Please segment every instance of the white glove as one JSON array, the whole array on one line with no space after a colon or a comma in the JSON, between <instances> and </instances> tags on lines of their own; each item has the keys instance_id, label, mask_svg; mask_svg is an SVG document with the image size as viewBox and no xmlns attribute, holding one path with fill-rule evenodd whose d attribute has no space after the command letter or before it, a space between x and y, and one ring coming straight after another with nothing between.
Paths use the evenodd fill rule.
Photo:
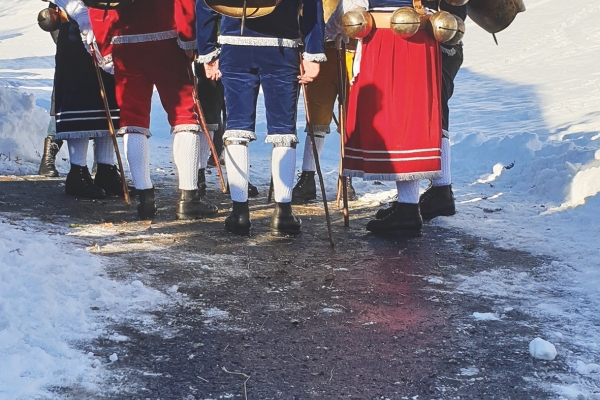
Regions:
<instances>
[{"instance_id":1,"label":"white glove","mask_svg":"<svg viewBox=\"0 0 600 400\"><path fill-rule=\"evenodd\" d=\"M56 4L64 10L68 15L72 19L78 24L83 42L88 45L92 44L95 40L89 16L88 9L81 0L56 0Z\"/></svg>"},{"instance_id":2,"label":"white glove","mask_svg":"<svg viewBox=\"0 0 600 400\"><path fill-rule=\"evenodd\" d=\"M114 75L114 65L112 61L109 62L104 64L102 67L104 71L112 75Z\"/></svg>"}]
</instances>

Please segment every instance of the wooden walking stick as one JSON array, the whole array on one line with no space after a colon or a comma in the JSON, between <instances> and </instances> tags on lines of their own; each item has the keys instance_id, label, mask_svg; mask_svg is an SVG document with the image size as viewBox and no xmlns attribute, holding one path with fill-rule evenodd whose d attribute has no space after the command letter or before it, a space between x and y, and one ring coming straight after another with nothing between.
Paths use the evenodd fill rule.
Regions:
<instances>
[{"instance_id":1,"label":"wooden walking stick","mask_svg":"<svg viewBox=\"0 0 600 400\"><path fill-rule=\"evenodd\" d=\"M338 181L338 188L337 205L339 208L340 186L341 186L342 201L343 207L342 206L345 227L349 227L349 218L347 185L348 177L343 176L343 161L345 154L346 124L347 75L346 71L345 54L345 44L341 40L337 50L338 68L338 80L339 92L338 96L339 120L338 124L340 133L340 159Z\"/></svg>"},{"instance_id":2,"label":"wooden walking stick","mask_svg":"<svg viewBox=\"0 0 600 400\"><path fill-rule=\"evenodd\" d=\"M221 167L215 147L206 123L206 121L197 93L197 76L193 73L191 63L188 67L188 73L192 80L192 96L193 94L195 108L198 115L201 128L204 132L209 144L210 148L217 170L223 194L227 192L227 188L225 184Z\"/></svg>"},{"instance_id":3,"label":"wooden walking stick","mask_svg":"<svg viewBox=\"0 0 600 400\"><path fill-rule=\"evenodd\" d=\"M95 50L93 44L89 45L91 55L95 68L98 80L100 90L100 94L103 101L110 135L112 139L113 144L116 155L118 166L121 176L124 198L126 205L131 205L130 197L123 166L116 135L108 101L105 88Z\"/></svg>"},{"instance_id":4,"label":"wooden walking stick","mask_svg":"<svg viewBox=\"0 0 600 400\"><path fill-rule=\"evenodd\" d=\"M303 93L303 97L305 109L308 134L310 138L315 162L316 170L319 180L324 207L330 243L331 247L335 246L332 233L331 222L326 195L325 187L320 165L314 134L314 130L311 122L307 96L307 85L302 82L301 86ZM300 54L300 75L304 75L304 70L302 62L302 57Z\"/></svg>"}]
</instances>

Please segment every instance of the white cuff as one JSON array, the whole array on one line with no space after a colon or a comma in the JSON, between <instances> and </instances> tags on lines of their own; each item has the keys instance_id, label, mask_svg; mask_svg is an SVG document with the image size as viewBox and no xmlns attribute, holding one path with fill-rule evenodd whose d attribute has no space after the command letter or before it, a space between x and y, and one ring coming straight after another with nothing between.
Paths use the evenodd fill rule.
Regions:
<instances>
[{"instance_id":1,"label":"white cuff","mask_svg":"<svg viewBox=\"0 0 600 400\"><path fill-rule=\"evenodd\" d=\"M321 53L313 54L304 52L303 55L303 59L309 61L322 63L327 61L327 57L326 57L325 53Z\"/></svg>"}]
</instances>

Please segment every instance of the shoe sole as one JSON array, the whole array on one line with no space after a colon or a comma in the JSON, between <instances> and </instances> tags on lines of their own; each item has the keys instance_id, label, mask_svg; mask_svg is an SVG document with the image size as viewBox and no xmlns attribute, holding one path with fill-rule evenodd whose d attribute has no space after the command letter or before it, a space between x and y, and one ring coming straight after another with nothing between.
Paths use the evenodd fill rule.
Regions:
<instances>
[{"instance_id":1,"label":"shoe sole","mask_svg":"<svg viewBox=\"0 0 600 400\"><path fill-rule=\"evenodd\" d=\"M288 231L284 231L271 229L269 233L273 236L280 237L285 237L296 236L300 234L301 232L301 230Z\"/></svg>"},{"instance_id":2,"label":"shoe sole","mask_svg":"<svg viewBox=\"0 0 600 400\"><path fill-rule=\"evenodd\" d=\"M316 200L318 198L314 197L310 197L312 198L292 198L292 199L291 203L297 205L306 204Z\"/></svg>"},{"instance_id":3,"label":"shoe sole","mask_svg":"<svg viewBox=\"0 0 600 400\"><path fill-rule=\"evenodd\" d=\"M421 214L421 216L424 221L428 221L437 217L444 216L452 216L456 214L456 213L455 209L454 211L448 211L437 213L433 215L425 215Z\"/></svg>"},{"instance_id":4,"label":"shoe sole","mask_svg":"<svg viewBox=\"0 0 600 400\"><path fill-rule=\"evenodd\" d=\"M101 199L105 199L106 197L106 195L98 196L88 196L77 193L71 192L66 191L65 193L69 196L74 197L88 199L96 200Z\"/></svg>"},{"instance_id":5,"label":"shoe sole","mask_svg":"<svg viewBox=\"0 0 600 400\"><path fill-rule=\"evenodd\" d=\"M194 220L208 218L214 216L218 214L218 211L217 213L205 214L199 214L201 215L195 214L188 214L176 213L176 219L179 220Z\"/></svg>"},{"instance_id":6,"label":"shoe sole","mask_svg":"<svg viewBox=\"0 0 600 400\"><path fill-rule=\"evenodd\" d=\"M233 228L225 227L225 230L230 233L243 236L249 236L251 232L251 228L246 229L238 228Z\"/></svg>"},{"instance_id":7,"label":"shoe sole","mask_svg":"<svg viewBox=\"0 0 600 400\"><path fill-rule=\"evenodd\" d=\"M422 230L398 230L394 231L368 231L370 232L374 235L381 237L390 237L388 236L397 237L404 237L408 238L415 237L421 237L422 235Z\"/></svg>"}]
</instances>

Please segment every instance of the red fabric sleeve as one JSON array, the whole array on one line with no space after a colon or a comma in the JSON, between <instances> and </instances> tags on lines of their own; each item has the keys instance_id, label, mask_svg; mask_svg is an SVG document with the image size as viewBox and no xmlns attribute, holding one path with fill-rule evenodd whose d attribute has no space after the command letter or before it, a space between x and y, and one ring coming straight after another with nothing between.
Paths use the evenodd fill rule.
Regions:
<instances>
[{"instance_id":1,"label":"red fabric sleeve","mask_svg":"<svg viewBox=\"0 0 600 400\"><path fill-rule=\"evenodd\" d=\"M89 8L89 16L96 41L101 54L104 58L112 53L112 46L111 42L114 32L113 28L118 18L116 11L108 11L91 8Z\"/></svg>"},{"instance_id":2,"label":"red fabric sleeve","mask_svg":"<svg viewBox=\"0 0 600 400\"><path fill-rule=\"evenodd\" d=\"M193 42L196 40L195 7L195 0L174 0L176 27L180 41L183 42Z\"/></svg>"}]
</instances>

